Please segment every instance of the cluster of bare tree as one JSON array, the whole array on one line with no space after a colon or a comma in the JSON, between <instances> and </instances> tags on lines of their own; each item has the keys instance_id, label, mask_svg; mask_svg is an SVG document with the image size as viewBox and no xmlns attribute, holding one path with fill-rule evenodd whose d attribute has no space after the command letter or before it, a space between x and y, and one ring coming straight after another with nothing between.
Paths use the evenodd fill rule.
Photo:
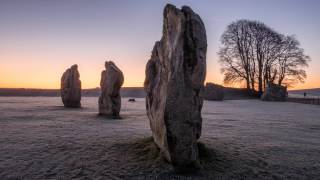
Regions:
<instances>
[{"instance_id":1,"label":"cluster of bare tree","mask_svg":"<svg viewBox=\"0 0 320 180\"><path fill-rule=\"evenodd\" d=\"M299 41L293 36L288 36L278 33L259 21L240 20L230 24L221 37L222 46L219 51L219 56L222 67L222 71L224 74L224 84L240 83L245 82L248 91L255 92L258 90L260 96L268 83L273 83L287 86L291 86L299 82L303 82L306 77L306 73L303 68L308 66L309 58L300 47Z\"/></svg>"}]
</instances>

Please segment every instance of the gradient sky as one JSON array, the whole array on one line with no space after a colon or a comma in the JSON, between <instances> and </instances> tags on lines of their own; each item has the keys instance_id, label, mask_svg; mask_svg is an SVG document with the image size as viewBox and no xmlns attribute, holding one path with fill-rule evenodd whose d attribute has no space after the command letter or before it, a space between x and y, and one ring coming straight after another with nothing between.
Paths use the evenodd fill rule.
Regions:
<instances>
[{"instance_id":1,"label":"gradient sky","mask_svg":"<svg viewBox=\"0 0 320 180\"><path fill-rule=\"evenodd\" d=\"M13 88L60 88L60 78L65 69L74 64L78 64L83 88L93 88L99 86L100 74L104 67L104 60L113 60L125 74L125 86L143 86L145 65L150 56L155 41L161 39L162 25L162 12L166 3L171 3L179 7L183 5L189 5L194 11L200 15L205 24L208 38L207 67L207 80L221 84L223 77L220 71L217 54L220 44L220 37L228 24L242 18L261 21L281 33L296 35L305 51L312 59L310 66L307 70L308 78L305 84L300 84L295 88L313 88L320 87L320 7L320 0L222 0L218 1L208 0L192 0L188 1L176 0L167 1L141 0L50 0L0 0L0 87Z\"/></svg>"}]
</instances>

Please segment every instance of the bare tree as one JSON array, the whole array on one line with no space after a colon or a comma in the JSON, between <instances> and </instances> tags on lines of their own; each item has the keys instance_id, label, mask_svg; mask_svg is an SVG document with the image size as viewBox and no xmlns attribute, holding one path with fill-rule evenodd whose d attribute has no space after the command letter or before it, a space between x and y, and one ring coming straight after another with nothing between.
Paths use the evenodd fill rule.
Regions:
<instances>
[{"instance_id":1,"label":"bare tree","mask_svg":"<svg viewBox=\"0 0 320 180\"><path fill-rule=\"evenodd\" d=\"M222 36L221 41L224 46L219 50L220 61L223 66L222 71L225 74L224 83L228 84L232 83L245 81L248 90L255 88L250 83L252 78L254 78L254 74L251 74L253 69L255 69L252 59L251 49L253 39L252 34L248 31L250 30L248 26L249 24L247 20L243 20L235 23L230 24L227 29Z\"/></svg>"},{"instance_id":2,"label":"bare tree","mask_svg":"<svg viewBox=\"0 0 320 180\"><path fill-rule=\"evenodd\" d=\"M303 68L307 67L310 60L310 57L304 54L304 50L298 46L300 46L300 45L299 41L293 36L283 36L282 39L281 48L279 52L278 59L278 70L279 74L277 78L278 82L279 85L283 85L283 84L290 87L300 82L303 83L306 77L307 77L306 72Z\"/></svg>"},{"instance_id":3,"label":"bare tree","mask_svg":"<svg viewBox=\"0 0 320 180\"><path fill-rule=\"evenodd\" d=\"M253 52L255 55L255 60L257 64L256 69L257 67L257 73L258 91L261 96L263 90L265 86L265 82L267 81L268 82L271 78L271 67L275 59L275 55L279 47L279 43L281 38L280 35L262 23L254 21L250 21L251 32L252 32L254 39Z\"/></svg>"},{"instance_id":4,"label":"bare tree","mask_svg":"<svg viewBox=\"0 0 320 180\"><path fill-rule=\"evenodd\" d=\"M306 71L302 68L307 67L310 58L304 54L304 52L296 38L292 36L285 36L276 32L262 23L256 21L240 20L230 24L222 35L221 40L222 46L218 52L222 69L222 73L224 73L224 83L228 84L245 82L248 90L253 91L257 88L260 95L261 95L265 88L267 83L272 82L281 85L292 85L298 82L303 82L306 77Z\"/></svg>"}]
</instances>

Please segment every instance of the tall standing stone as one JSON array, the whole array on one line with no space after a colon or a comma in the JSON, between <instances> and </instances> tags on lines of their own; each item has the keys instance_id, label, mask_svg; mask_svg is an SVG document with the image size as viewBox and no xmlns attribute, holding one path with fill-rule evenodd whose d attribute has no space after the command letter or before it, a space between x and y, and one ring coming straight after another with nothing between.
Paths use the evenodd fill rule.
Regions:
<instances>
[{"instance_id":1,"label":"tall standing stone","mask_svg":"<svg viewBox=\"0 0 320 180\"><path fill-rule=\"evenodd\" d=\"M101 95L99 98L99 114L102 115L114 118L120 118L119 114L121 107L121 102L120 89L123 84L124 80L124 77L122 71L111 61L106 61L105 64L105 69L101 74L101 80L100 84L101 88Z\"/></svg>"},{"instance_id":2,"label":"tall standing stone","mask_svg":"<svg viewBox=\"0 0 320 180\"><path fill-rule=\"evenodd\" d=\"M197 141L200 137L201 133L202 123L201 111L203 103L203 99L199 96L201 88L203 88L206 75L206 56L207 44L205 27L199 15L193 12L191 8L184 6L181 10L172 5L167 5L164 10L163 33L161 40L155 43L151 57L146 66L146 77L144 87L147 93L146 102L147 113L155 142L160 149L165 158L170 162L178 169L182 170L191 167L198 163L198 152Z\"/></svg>"},{"instance_id":3,"label":"tall standing stone","mask_svg":"<svg viewBox=\"0 0 320 180\"><path fill-rule=\"evenodd\" d=\"M81 107L81 86L80 75L78 71L78 66L75 64L69 68L64 72L62 77L61 80L61 87L60 92L61 90L61 95L62 101L65 107Z\"/></svg>"}]
</instances>

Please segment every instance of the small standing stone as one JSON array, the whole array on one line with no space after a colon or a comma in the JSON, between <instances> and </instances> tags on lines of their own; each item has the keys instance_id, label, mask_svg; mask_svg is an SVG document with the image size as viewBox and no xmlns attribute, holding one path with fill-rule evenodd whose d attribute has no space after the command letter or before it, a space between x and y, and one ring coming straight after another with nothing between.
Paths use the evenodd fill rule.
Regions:
<instances>
[{"instance_id":1,"label":"small standing stone","mask_svg":"<svg viewBox=\"0 0 320 180\"><path fill-rule=\"evenodd\" d=\"M64 72L62 77L61 80L61 87L60 92L61 90L61 95L62 101L65 107L75 107L73 108L81 107L81 86L80 75L78 71L78 66L75 64L69 68Z\"/></svg>"},{"instance_id":2,"label":"small standing stone","mask_svg":"<svg viewBox=\"0 0 320 180\"><path fill-rule=\"evenodd\" d=\"M271 83L268 83L267 87L266 87L265 91L261 97L261 100L266 101L286 101L287 95L287 87L286 87Z\"/></svg>"},{"instance_id":3,"label":"small standing stone","mask_svg":"<svg viewBox=\"0 0 320 180\"><path fill-rule=\"evenodd\" d=\"M223 101L224 97L224 87L220 85L212 83L206 83L203 93L203 98L206 100L219 101Z\"/></svg>"},{"instance_id":4,"label":"small standing stone","mask_svg":"<svg viewBox=\"0 0 320 180\"><path fill-rule=\"evenodd\" d=\"M101 95L99 98L99 115L102 115L107 116L113 118L120 118L119 111L120 113L121 106L121 102L120 89L123 84L124 80L124 78L123 74L119 68L111 61L106 61L105 64L105 69L101 74L101 79L100 83L101 91Z\"/></svg>"}]
</instances>

